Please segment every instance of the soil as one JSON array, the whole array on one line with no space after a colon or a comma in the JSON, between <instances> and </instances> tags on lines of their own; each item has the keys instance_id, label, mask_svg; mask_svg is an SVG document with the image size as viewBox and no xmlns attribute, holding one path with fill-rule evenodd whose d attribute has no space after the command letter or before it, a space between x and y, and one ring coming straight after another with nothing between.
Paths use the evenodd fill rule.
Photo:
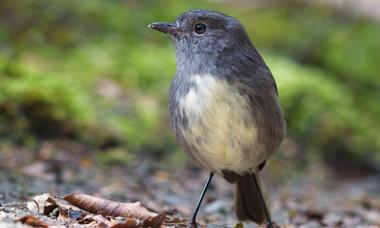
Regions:
<instances>
[{"instance_id":1,"label":"soil","mask_svg":"<svg viewBox=\"0 0 380 228\"><path fill-rule=\"evenodd\" d=\"M189 218L191 214L208 173L190 162L184 164L180 166L149 159L139 158L127 165L116 164L105 166L98 164L91 152L73 152L69 150L65 152L55 147L49 147L49 153L41 149L37 152L25 151L16 148L0 155L0 227L22 227L22 223L14 223L17 219L33 213L27 209L26 204L31 197L45 193L49 193L55 196L62 196L76 192L80 192L104 198L122 202L141 202L150 210L160 212L165 210L169 215L184 219ZM379 176L372 175L353 180L349 180L335 177L327 171L322 172L320 167L310 168L297 177L277 179L270 166L263 171L263 185L272 213L273 220L281 226L288 227L380 227L380 180ZM234 187L218 175L212 182L199 214L198 221L202 226L213 227L236 227L237 222L233 209L233 193ZM42 215L34 215L48 224L60 227L68 227L67 223ZM254 223L244 223L244 227L256 227ZM83 227L84 225L70 223L70 227Z\"/></svg>"}]
</instances>

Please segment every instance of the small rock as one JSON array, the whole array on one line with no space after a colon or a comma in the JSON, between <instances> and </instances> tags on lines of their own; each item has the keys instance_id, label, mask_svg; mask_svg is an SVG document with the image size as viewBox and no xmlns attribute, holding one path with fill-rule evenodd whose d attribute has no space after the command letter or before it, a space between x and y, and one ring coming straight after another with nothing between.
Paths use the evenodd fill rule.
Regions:
<instances>
[{"instance_id":1,"label":"small rock","mask_svg":"<svg viewBox=\"0 0 380 228\"><path fill-rule=\"evenodd\" d=\"M343 223L342 219L344 216L340 214L334 213L328 213L323 219L323 224L330 226L332 226L339 225Z\"/></svg>"},{"instance_id":2,"label":"small rock","mask_svg":"<svg viewBox=\"0 0 380 228\"><path fill-rule=\"evenodd\" d=\"M15 223L14 221L8 220L10 221L6 220L1 220L0 223L0 227L3 228L28 228L30 227L19 222Z\"/></svg>"},{"instance_id":3,"label":"small rock","mask_svg":"<svg viewBox=\"0 0 380 228\"><path fill-rule=\"evenodd\" d=\"M343 223L342 226L345 227L355 227L361 224L362 222L362 220L358 217L347 217L343 219Z\"/></svg>"},{"instance_id":4,"label":"small rock","mask_svg":"<svg viewBox=\"0 0 380 228\"><path fill-rule=\"evenodd\" d=\"M363 215L365 219L369 222L374 224L380 226L380 213L374 210L370 210L368 211Z\"/></svg>"},{"instance_id":5,"label":"small rock","mask_svg":"<svg viewBox=\"0 0 380 228\"><path fill-rule=\"evenodd\" d=\"M301 215L294 215L296 216L292 219L292 223L296 225L300 225L306 223L307 221L306 217Z\"/></svg>"},{"instance_id":6,"label":"small rock","mask_svg":"<svg viewBox=\"0 0 380 228\"><path fill-rule=\"evenodd\" d=\"M282 210L277 210L273 212L272 215L273 220L279 223L280 224L288 224L290 223L288 213L286 211Z\"/></svg>"},{"instance_id":7,"label":"small rock","mask_svg":"<svg viewBox=\"0 0 380 228\"><path fill-rule=\"evenodd\" d=\"M308 221L308 222L299 226L299 228L320 228L321 226L322 225L315 221Z\"/></svg>"},{"instance_id":8,"label":"small rock","mask_svg":"<svg viewBox=\"0 0 380 228\"><path fill-rule=\"evenodd\" d=\"M226 201L222 200L217 200L213 202L208 204L205 208L204 211L206 213L225 213L225 209L229 207L229 205Z\"/></svg>"}]
</instances>

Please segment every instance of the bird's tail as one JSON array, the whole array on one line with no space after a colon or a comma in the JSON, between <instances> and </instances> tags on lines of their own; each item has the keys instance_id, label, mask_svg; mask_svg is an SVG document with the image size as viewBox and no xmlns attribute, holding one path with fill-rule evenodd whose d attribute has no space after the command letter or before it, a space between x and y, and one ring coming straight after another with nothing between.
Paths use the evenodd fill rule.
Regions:
<instances>
[{"instance_id":1,"label":"bird's tail","mask_svg":"<svg viewBox=\"0 0 380 228\"><path fill-rule=\"evenodd\" d=\"M235 208L237 217L241 220L251 220L259 224L266 223L270 215L265 204L260 188L259 180L259 176L254 174L246 174L237 178L236 189Z\"/></svg>"}]
</instances>

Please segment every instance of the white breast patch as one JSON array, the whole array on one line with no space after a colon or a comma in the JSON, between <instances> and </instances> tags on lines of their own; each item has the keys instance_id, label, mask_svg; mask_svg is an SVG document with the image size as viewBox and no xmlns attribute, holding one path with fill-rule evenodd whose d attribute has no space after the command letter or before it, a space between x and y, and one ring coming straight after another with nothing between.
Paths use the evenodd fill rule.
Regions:
<instances>
[{"instance_id":1,"label":"white breast patch","mask_svg":"<svg viewBox=\"0 0 380 228\"><path fill-rule=\"evenodd\" d=\"M256 167L266 159L265 155L259 151L256 144L257 140L257 131L251 116L252 114L249 110L248 97L241 94L224 80L221 80L214 76L210 75L195 75L191 77L195 85L179 102L179 107L187 116L189 123L189 127L183 133L186 139L196 150L192 152L198 161L212 170L217 171L226 169L240 173L251 170Z\"/></svg>"}]
</instances>

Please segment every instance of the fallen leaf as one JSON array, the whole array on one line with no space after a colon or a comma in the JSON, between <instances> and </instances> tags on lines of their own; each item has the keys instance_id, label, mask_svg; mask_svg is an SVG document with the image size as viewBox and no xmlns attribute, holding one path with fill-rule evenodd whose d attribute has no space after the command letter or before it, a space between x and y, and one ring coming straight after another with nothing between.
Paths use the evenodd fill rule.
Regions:
<instances>
[{"instance_id":1,"label":"fallen leaf","mask_svg":"<svg viewBox=\"0 0 380 228\"><path fill-rule=\"evenodd\" d=\"M32 201L30 201L27 203L27 207L31 212L35 214L39 214L50 215L50 213L54 211L54 209L55 209L59 207L57 203L54 199L49 193L47 193L33 197Z\"/></svg>"},{"instance_id":2,"label":"fallen leaf","mask_svg":"<svg viewBox=\"0 0 380 228\"><path fill-rule=\"evenodd\" d=\"M46 223L31 215L28 215L23 217L19 219L18 220L18 221L24 224L26 224L33 227L41 227L46 228L49 226Z\"/></svg>"},{"instance_id":3,"label":"fallen leaf","mask_svg":"<svg viewBox=\"0 0 380 228\"><path fill-rule=\"evenodd\" d=\"M139 202L133 203L123 203L104 199L80 193L74 193L64 197L65 200L75 206L85 210L92 213L99 214L107 216L120 216L122 217L139 219L143 221L143 227L160 227L165 220L166 216L166 211L159 214L150 211L146 208Z\"/></svg>"},{"instance_id":4,"label":"fallen leaf","mask_svg":"<svg viewBox=\"0 0 380 228\"><path fill-rule=\"evenodd\" d=\"M58 208L58 212L57 219L59 220L66 221L70 219L68 210L60 208Z\"/></svg>"},{"instance_id":5,"label":"fallen leaf","mask_svg":"<svg viewBox=\"0 0 380 228\"><path fill-rule=\"evenodd\" d=\"M109 227L111 224L111 222L101 215L88 214L77 222L80 224L89 224L94 223L99 225L100 226L99 224L103 224L107 226L105 227Z\"/></svg>"},{"instance_id":6,"label":"fallen leaf","mask_svg":"<svg viewBox=\"0 0 380 228\"><path fill-rule=\"evenodd\" d=\"M110 227L113 228L139 228L144 226L144 225L140 220L132 219L128 218L125 222L116 224Z\"/></svg>"}]
</instances>

